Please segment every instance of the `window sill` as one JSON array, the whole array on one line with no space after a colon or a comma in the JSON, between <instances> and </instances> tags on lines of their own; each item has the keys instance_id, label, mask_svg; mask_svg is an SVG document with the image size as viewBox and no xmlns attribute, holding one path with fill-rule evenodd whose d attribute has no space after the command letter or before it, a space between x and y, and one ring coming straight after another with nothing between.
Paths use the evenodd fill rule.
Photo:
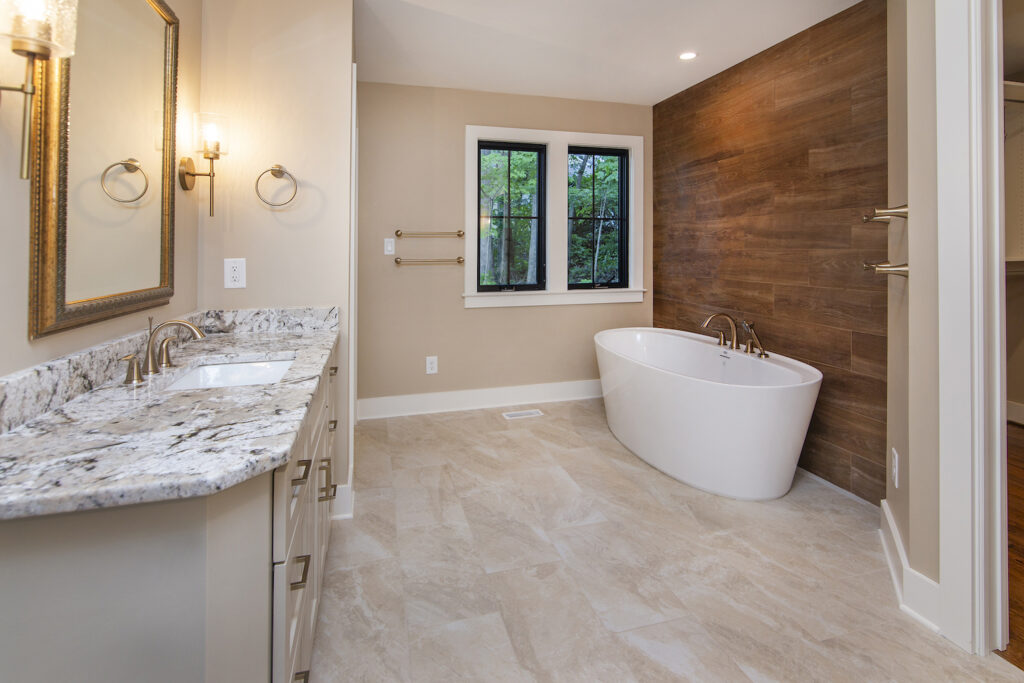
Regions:
<instances>
[{"instance_id":1,"label":"window sill","mask_svg":"<svg viewBox=\"0 0 1024 683\"><path fill-rule=\"evenodd\" d=\"M494 292L470 293L464 294L464 308L471 308L568 305L624 303L635 303L643 301L646 289L601 289L595 290L546 291Z\"/></svg>"}]
</instances>

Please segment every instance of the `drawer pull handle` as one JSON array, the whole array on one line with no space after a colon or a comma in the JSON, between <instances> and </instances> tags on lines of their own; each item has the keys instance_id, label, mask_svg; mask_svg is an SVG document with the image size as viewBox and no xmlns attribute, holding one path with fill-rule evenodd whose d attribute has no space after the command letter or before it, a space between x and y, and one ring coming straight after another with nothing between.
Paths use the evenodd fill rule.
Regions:
<instances>
[{"instance_id":1,"label":"drawer pull handle","mask_svg":"<svg viewBox=\"0 0 1024 683\"><path fill-rule=\"evenodd\" d=\"M325 472L325 486L319 489L320 495L317 502L323 502L332 500L336 498L338 485L331 482L333 478L332 462L329 458L321 461L320 470Z\"/></svg>"},{"instance_id":2,"label":"drawer pull handle","mask_svg":"<svg viewBox=\"0 0 1024 683\"><path fill-rule=\"evenodd\" d=\"M311 560L311 555L307 554L305 555L301 555L294 558L295 560L303 563L303 567L301 577L299 581L290 583L290 589L295 590L302 589L307 585L308 573Z\"/></svg>"},{"instance_id":3,"label":"drawer pull handle","mask_svg":"<svg viewBox=\"0 0 1024 683\"><path fill-rule=\"evenodd\" d=\"M301 476L297 478L293 478L291 482L293 486L299 486L305 484L308 480L312 462L312 460L306 459L296 461L298 465L304 468Z\"/></svg>"},{"instance_id":4,"label":"drawer pull handle","mask_svg":"<svg viewBox=\"0 0 1024 683\"><path fill-rule=\"evenodd\" d=\"M338 420L334 419L336 420L330 420L328 423L328 431L331 432L335 432L337 428L338 424Z\"/></svg>"},{"instance_id":5,"label":"drawer pull handle","mask_svg":"<svg viewBox=\"0 0 1024 683\"><path fill-rule=\"evenodd\" d=\"M298 681L302 683L308 683L310 674L309 669L304 671L296 672L293 679L294 681Z\"/></svg>"},{"instance_id":6,"label":"drawer pull handle","mask_svg":"<svg viewBox=\"0 0 1024 683\"><path fill-rule=\"evenodd\" d=\"M337 375L338 371L338 366L331 366L329 369L329 375L333 377Z\"/></svg>"}]
</instances>

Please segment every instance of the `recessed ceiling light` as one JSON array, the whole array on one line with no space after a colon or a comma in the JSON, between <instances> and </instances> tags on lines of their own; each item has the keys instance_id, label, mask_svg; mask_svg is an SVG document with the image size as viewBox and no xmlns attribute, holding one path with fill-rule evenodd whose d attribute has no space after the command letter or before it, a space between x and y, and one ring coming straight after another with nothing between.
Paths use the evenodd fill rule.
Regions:
<instances>
[{"instance_id":1,"label":"recessed ceiling light","mask_svg":"<svg viewBox=\"0 0 1024 683\"><path fill-rule=\"evenodd\" d=\"M686 61L694 59L697 57L697 53L691 51L687 51L680 54L678 59Z\"/></svg>"}]
</instances>

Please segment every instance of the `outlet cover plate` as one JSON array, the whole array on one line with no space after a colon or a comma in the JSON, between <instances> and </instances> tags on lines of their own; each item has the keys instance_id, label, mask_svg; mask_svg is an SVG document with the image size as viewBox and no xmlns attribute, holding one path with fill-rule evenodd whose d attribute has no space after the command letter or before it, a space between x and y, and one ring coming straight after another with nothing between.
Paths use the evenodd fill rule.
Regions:
<instances>
[{"instance_id":1,"label":"outlet cover plate","mask_svg":"<svg viewBox=\"0 0 1024 683\"><path fill-rule=\"evenodd\" d=\"M438 374L438 360L437 356L426 356L426 374Z\"/></svg>"},{"instance_id":2,"label":"outlet cover plate","mask_svg":"<svg viewBox=\"0 0 1024 683\"><path fill-rule=\"evenodd\" d=\"M246 259L242 258L230 258L224 260L224 288L246 288Z\"/></svg>"}]
</instances>

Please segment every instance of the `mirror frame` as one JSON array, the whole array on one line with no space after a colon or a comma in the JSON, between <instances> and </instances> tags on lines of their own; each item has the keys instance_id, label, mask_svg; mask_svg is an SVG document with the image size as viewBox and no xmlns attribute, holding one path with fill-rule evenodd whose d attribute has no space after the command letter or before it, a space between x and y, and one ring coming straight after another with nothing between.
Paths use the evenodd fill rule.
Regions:
<instances>
[{"instance_id":1,"label":"mirror frame","mask_svg":"<svg viewBox=\"0 0 1024 683\"><path fill-rule=\"evenodd\" d=\"M66 302L67 188L67 171L69 140L70 59L37 61L34 77L36 93L33 104L30 170L30 235L29 340L43 336L141 310L167 304L173 295L174 264L175 150L179 20L164 0L145 0L165 22L162 156L160 265L159 284L155 287L113 294L70 303Z\"/></svg>"}]
</instances>

